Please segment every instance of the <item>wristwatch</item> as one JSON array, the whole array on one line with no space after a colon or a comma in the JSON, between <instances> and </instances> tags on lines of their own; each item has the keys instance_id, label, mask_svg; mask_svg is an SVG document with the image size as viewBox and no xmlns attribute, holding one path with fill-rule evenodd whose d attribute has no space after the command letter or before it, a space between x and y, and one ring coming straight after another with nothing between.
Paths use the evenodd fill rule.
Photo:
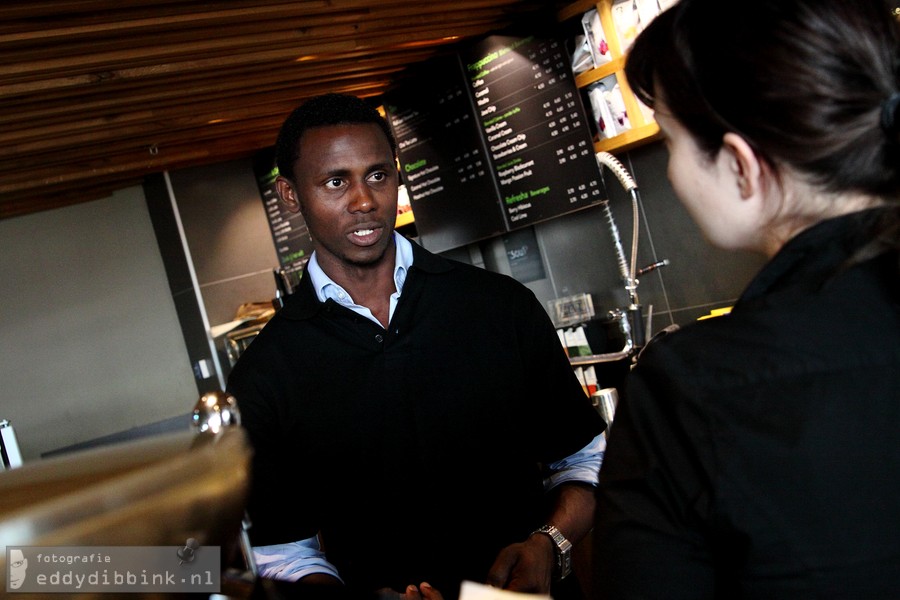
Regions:
<instances>
[{"instance_id":1,"label":"wristwatch","mask_svg":"<svg viewBox=\"0 0 900 600\"><path fill-rule=\"evenodd\" d=\"M554 543L556 558L556 563L554 573L555 579L560 580L565 578L571 573L572 565L572 543L562 534L558 528L552 525L545 525L531 533L532 535L540 533L549 536Z\"/></svg>"}]
</instances>

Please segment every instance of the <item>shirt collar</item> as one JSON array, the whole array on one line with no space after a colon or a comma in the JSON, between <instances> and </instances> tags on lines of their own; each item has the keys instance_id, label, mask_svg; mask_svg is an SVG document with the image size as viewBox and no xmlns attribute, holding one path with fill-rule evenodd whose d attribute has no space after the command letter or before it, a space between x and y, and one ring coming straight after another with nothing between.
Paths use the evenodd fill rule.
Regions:
<instances>
[{"instance_id":1,"label":"shirt collar","mask_svg":"<svg viewBox=\"0 0 900 600\"><path fill-rule=\"evenodd\" d=\"M433 254L418 244L406 239L402 235L394 234L399 239L398 248L403 248L401 259L395 262L395 270L398 265L405 266L406 279L401 283L405 290L410 282L409 276L418 271L428 275L439 275L453 270L453 262L439 255ZM276 317L292 320L302 320L314 317L326 304L318 300L317 293L313 283L313 278L308 274L312 256L306 266L302 277L294 292L285 298L283 307L277 311Z\"/></svg>"},{"instance_id":2,"label":"shirt collar","mask_svg":"<svg viewBox=\"0 0 900 600\"><path fill-rule=\"evenodd\" d=\"M310 256L307 272L317 297L321 303L331 299L341 304L353 304L353 300L347 292L324 272L318 264L316 250ZM395 266L393 276L398 297L405 283L408 271L413 262L413 252L411 242L395 231L393 235L395 244Z\"/></svg>"},{"instance_id":3,"label":"shirt collar","mask_svg":"<svg viewBox=\"0 0 900 600\"><path fill-rule=\"evenodd\" d=\"M785 243L775 256L767 262L751 281L735 305L736 309L744 304L766 298L776 290L796 285L812 286L814 281L821 285L848 265L848 261L859 248L874 239L873 228L890 211L900 211L900 206L880 206L824 220L799 233Z\"/></svg>"}]
</instances>

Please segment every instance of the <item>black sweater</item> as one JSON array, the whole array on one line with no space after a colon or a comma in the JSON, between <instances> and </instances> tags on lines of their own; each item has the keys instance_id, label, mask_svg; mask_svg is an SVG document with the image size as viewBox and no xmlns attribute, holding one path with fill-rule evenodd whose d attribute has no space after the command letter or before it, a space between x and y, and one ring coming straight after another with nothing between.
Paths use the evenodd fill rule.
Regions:
<instances>
[{"instance_id":1,"label":"black sweater","mask_svg":"<svg viewBox=\"0 0 900 600\"><path fill-rule=\"evenodd\" d=\"M851 266L847 260L870 235L877 216L891 209L878 209L825 221L793 238L757 276L728 315L698 322L649 344L632 372L620 402L601 473L595 543L600 550L598 580L605 598L625 599L740 598L900 598L900 320L900 283L896 250Z\"/></svg>"},{"instance_id":2,"label":"black sweater","mask_svg":"<svg viewBox=\"0 0 900 600\"><path fill-rule=\"evenodd\" d=\"M254 451L254 475L249 508L254 546L288 542L312 536L321 528L326 553L348 584L365 590L386 586L400 590L426 580L452 598L463 578L482 582L500 547L525 539L547 516L540 466L577 452L602 430L603 424L575 377L548 315L530 290L511 278L439 257L414 244L414 259L388 330L332 301L318 302L308 275L242 356L229 377L229 389L237 399ZM287 482L292 479L301 491L293 496L287 492Z\"/></svg>"}]
</instances>

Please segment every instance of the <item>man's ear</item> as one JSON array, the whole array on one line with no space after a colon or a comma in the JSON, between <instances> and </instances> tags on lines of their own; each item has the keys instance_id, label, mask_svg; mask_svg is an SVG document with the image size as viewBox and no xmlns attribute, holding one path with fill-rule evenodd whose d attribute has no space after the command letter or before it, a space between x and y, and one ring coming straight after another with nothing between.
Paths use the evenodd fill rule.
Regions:
<instances>
[{"instance_id":1,"label":"man's ear","mask_svg":"<svg viewBox=\"0 0 900 600\"><path fill-rule=\"evenodd\" d=\"M285 177L278 175L275 182L276 190L281 200L290 212L301 212L301 206L294 189L290 182Z\"/></svg>"},{"instance_id":2,"label":"man's ear","mask_svg":"<svg viewBox=\"0 0 900 600\"><path fill-rule=\"evenodd\" d=\"M729 132L723 135L723 150L729 153L729 166L734 176L742 199L747 199L762 191L764 184L762 179L764 174L763 166L756 154L744 138L734 132Z\"/></svg>"}]
</instances>

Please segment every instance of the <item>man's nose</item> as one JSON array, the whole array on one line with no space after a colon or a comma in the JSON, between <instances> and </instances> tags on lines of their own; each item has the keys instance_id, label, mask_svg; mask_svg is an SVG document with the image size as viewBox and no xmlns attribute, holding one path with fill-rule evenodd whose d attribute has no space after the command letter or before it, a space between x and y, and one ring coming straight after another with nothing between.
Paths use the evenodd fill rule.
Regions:
<instances>
[{"instance_id":1,"label":"man's nose","mask_svg":"<svg viewBox=\"0 0 900 600\"><path fill-rule=\"evenodd\" d=\"M369 212L376 209L378 205L374 194L370 188L364 184L359 184L354 187L352 201L349 208L351 212Z\"/></svg>"}]
</instances>

